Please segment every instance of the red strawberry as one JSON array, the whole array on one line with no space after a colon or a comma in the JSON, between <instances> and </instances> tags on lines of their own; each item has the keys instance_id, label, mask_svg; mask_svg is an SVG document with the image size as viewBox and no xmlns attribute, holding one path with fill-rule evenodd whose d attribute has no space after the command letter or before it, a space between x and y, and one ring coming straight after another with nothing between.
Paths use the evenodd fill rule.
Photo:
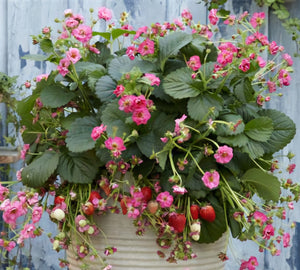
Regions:
<instances>
[{"instance_id":1,"label":"red strawberry","mask_svg":"<svg viewBox=\"0 0 300 270\"><path fill-rule=\"evenodd\" d=\"M151 200L152 196L152 191L150 187L143 187L141 190L142 193L145 201L147 202Z\"/></svg>"},{"instance_id":2,"label":"red strawberry","mask_svg":"<svg viewBox=\"0 0 300 270\"><path fill-rule=\"evenodd\" d=\"M152 200L148 202L147 207L148 211L152 214L156 213L156 212L158 209L159 205L157 201L153 200Z\"/></svg>"},{"instance_id":3,"label":"red strawberry","mask_svg":"<svg viewBox=\"0 0 300 270\"><path fill-rule=\"evenodd\" d=\"M197 205L194 204L190 206L190 209L191 215L194 220L199 218L199 215L200 207Z\"/></svg>"},{"instance_id":4,"label":"red strawberry","mask_svg":"<svg viewBox=\"0 0 300 270\"><path fill-rule=\"evenodd\" d=\"M82 204L82 209L84 213L84 214L88 215L92 215L94 212L94 207L92 203L90 202L86 202L83 206Z\"/></svg>"},{"instance_id":5,"label":"red strawberry","mask_svg":"<svg viewBox=\"0 0 300 270\"><path fill-rule=\"evenodd\" d=\"M200 214L200 218L209 222L213 222L215 220L216 216L214 208L210 205L205 205L207 206L201 207L199 214Z\"/></svg>"},{"instance_id":6,"label":"red strawberry","mask_svg":"<svg viewBox=\"0 0 300 270\"><path fill-rule=\"evenodd\" d=\"M56 196L54 200L54 203L55 205L60 204L65 201L65 198L62 196Z\"/></svg>"},{"instance_id":7,"label":"red strawberry","mask_svg":"<svg viewBox=\"0 0 300 270\"><path fill-rule=\"evenodd\" d=\"M179 233L183 232L183 231L185 227L186 222L186 218L184 214L175 213L171 213L169 217L169 223L168 221L169 226L173 227L176 232Z\"/></svg>"},{"instance_id":8,"label":"red strawberry","mask_svg":"<svg viewBox=\"0 0 300 270\"><path fill-rule=\"evenodd\" d=\"M91 191L89 199L90 202L94 202L92 201L96 198L99 200L102 198L98 191Z\"/></svg>"}]
</instances>

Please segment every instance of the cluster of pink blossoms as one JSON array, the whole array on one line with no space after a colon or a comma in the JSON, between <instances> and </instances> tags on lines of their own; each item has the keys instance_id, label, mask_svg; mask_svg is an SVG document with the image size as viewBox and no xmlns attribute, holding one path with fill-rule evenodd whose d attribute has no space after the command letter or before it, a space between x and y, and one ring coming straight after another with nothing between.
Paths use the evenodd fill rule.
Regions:
<instances>
[{"instance_id":1,"label":"cluster of pink blossoms","mask_svg":"<svg viewBox=\"0 0 300 270\"><path fill-rule=\"evenodd\" d=\"M0 184L1 197L0 201L2 202L0 206L0 210L3 211L3 215L2 215L4 222L8 224L12 230L17 228L17 222L18 218L24 217L29 214L31 218L31 222L26 224L25 225L20 232L16 243L13 241L8 241L4 239L0 239L0 245L4 247L8 251L12 249L16 244L23 244L24 240L28 238L34 238L42 233L37 225L40 220L42 216L43 211L42 207L38 203L38 193L33 193L29 191L19 191L16 196L12 199L8 198L9 193L7 189Z\"/></svg>"}]
</instances>

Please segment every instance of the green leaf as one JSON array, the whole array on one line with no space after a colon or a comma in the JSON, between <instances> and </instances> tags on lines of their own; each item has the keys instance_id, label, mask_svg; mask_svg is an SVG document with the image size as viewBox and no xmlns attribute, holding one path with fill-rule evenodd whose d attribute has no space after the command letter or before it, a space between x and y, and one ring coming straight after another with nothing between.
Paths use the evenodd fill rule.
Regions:
<instances>
[{"instance_id":1,"label":"green leaf","mask_svg":"<svg viewBox=\"0 0 300 270\"><path fill-rule=\"evenodd\" d=\"M62 106L66 104L73 99L76 95L74 92L68 91L68 89L59 83L55 83L57 84L48 85L44 88L42 89L40 97L42 102L44 106L52 108L56 108Z\"/></svg>"},{"instance_id":2,"label":"green leaf","mask_svg":"<svg viewBox=\"0 0 300 270\"><path fill-rule=\"evenodd\" d=\"M166 132L174 129L174 116L170 115L167 115L161 112L154 112L151 117L147 124L148 132L145 133L140 135L137 140L137 144L141 152L148 157L149 157L154 153L156 153L160 151L164 148L165 144L159 139L163 137L164 137Z\"/></svg>"},{"instance_id":3,"label":"green leaf","mask_svg":"<svg viewBox=\"0 0 300 270\"><path fill-rule=\"evenodd\" d=\"M253 140L257 141L266 142L270 137L272 133L273 129L273 123L271 118L267 117L259 117L257 118L252 120L247 123L245 127L245 134Z\"/></svg>"},{"instance_id":4,"label":"green leaf","mask_svg":"<svg viewBox=\"0 0 300 270\"><path fill-rule=\"evenodd\" d=\"M190 34L183 32L174 32L159 39L159 49L160 53L159 57L161 70L164 70L164 66L166 61L169 57L177 54L180 49L192 41L192 37Z\"/></svg>"},{"instance_id":5,"label":"green leaf","mask_svg":"<svg viewBox=\"0 0 300 270\"><path fill-rule=\"evenodd\" d=\"M122 75L129 72L135 67L139 68L140 69L142 73L148 73L154 70L155 70L155 64L148 61L142 60L138 57L133 60L130 60L128 56L120 56L122 57L117 57L112 60L111 61L109 65L108 71L110 75L113 79L117 81L121 79Z\"/></svg>"},{"instance_id":6,"label":"green leaf","mask_svg":"<svg viewBox=\"0 0 300 270\"><path fill-rule=\"evenodd\" d=\"M36 188L41 187L42 187L49 178L55 171L58 165L59 161L59 155L57 152L53 151L45 151L41 156L37 158L31 163L22 170L22 183L27 186Z\"/></svg>"},{"instance_id":7,"label":"green leaf","mask_svg":"<svg viewBox=\"0 0 300 270\"><path fill-rule=\"evenodd\" d=\"M236 135L242 133L244 130L245 125L241 116L235 114L230 113L226 114L223 114L219 116L220 120L222 120L228 123L229 124L223 124L218 123L216 129L216 134L220 136ZM235 129L233 129L234 125L237 125Z\"/></svg>"},{"instance_id":8,"label":"green leaf","mask_svg":"<svg viewBox=\"0 0 300 270\"><path fill-rule=\"evenodd\" d=\"M76 183L83 184L92 183L92 182L96 176L98 169L98 160L94 152L90 151L89 152L79 153L66 152L61 154L59 161L59 165L57 170L60 176L65 180L71 183Z\"/></svg>"},{"instance_id":9,"label":"green leaf","mask_svg":"<svg viewBox=\"0 0 300 270\"><path fill-rule=\"evenodd\" d=\"M238 99L240 101L243 103L248 103L253 100L254 100L254 94L255 92L251 84L251 81L246 77L247 78L242 78L234 87L234 93Z\"/></svg>"},{"instance_id":10,"label":"green leaf","mask_svg":"<svg viewBox=\"0 0 300 270\"><path fill-rule=\"evenodd\" d=\"M165 168L166 163L169 153L170 150L174 147L172 142L170 141L168 141L163 148L157 155L159 164L162 170L166 169Z\"/></svg>"},{"instance_id":11,"label":"green leaf","mask_svg":"<svg viewBox=\"0 0 300 270\"><path fill-rule=\"evenodd\" d=\"M106 69L102 65L90 62L80 62L82 61L75 63L76 72L79 74L85 72L87 74L89 74L95 71L101 72L104 75L106 73Z\"/></svg>"},{"instance_id":12,"label":"green leaf","mask_svg":"<svg viewBox=\"0 0 300 270\"><path fill-rule=\"evenodd\" d=\"M201 81L197 80L193 80L191 77L192 73L192 70L186 67L177 70L173 72L166 76L163 82L162 86L165 92L172 97L176 99L181 99L185 98L194 97L200 94L202 86L203 86Z\"/></svg>"},{"instance_id":13,"label":"green leaf","mask_svg":"<svg viewBox=\"0 0 300 270\"><path fill-rule=\"evenodd\" d=\"M94 117L86 116L88 117L78 118L71 124L66 140L67 146L71 152L83 152L91 149L95 147L95 142L91 137L91 135L93 128L99 125L99 122Z\"/></svg>"},{"instance_id":14,"label":"green leaf","mask_svg":"<svg viewBox=\"0 0 300 270\"><path fill-rule=\"evenodd\" d=\"M111 33L107 32L99 32L93 31L93 36L97 36L98 35L104 38L109 41L111 38Z\"/></svg>"},{"instance_id":15,"label":"green leaf","mask_svg":"<svg viewBox=\"0 0 300 270\"><path fill-rule=\"evenodd\" d=\"M123 29L113 29L112 32L112 39L114 40L120 36L124 34L134 34L137 32Z\"/></svg>"},{"instance_id":16,"label":"green leaf","mask_svg":"<svg viewBox=\"0 0 300 270\"><path fill-rule=\"evenodd\" d=\"M241 147L247 145L247 144L249 141L249 140L246 135L242 134L233 135L224 137L222 136L218 136L217 138L218 142L229 145L230 146L237 147Z\"/></svg>"},{"instance_id":17,"label":"green leaf","mask_svg":"<svg viewBox=\"0 0 300 270\"><path fill-rule=\"evenodd\" d=\"M96 94L102 102L110 101L114 98L116 97L113 93L113 92L116 88L117 84L116 83L110 76L106 75L102 77L97 81L95 86Z\"/></svg>"},{"instance_id":18,"label":"green leaf","mask_svg":"<svg viewBox=\"0 0 300 270\"><path fill-rule=\"evenodd\" d=\"M285 147L294 137L296 133L296 128L295 124L292 119L288 117L288 116L281 112L273 109L267 109L259 112L259 115L269 117L273 122L273 131L269 140L266 142L261 143L261 147L264 149L265 153L273 153L277 152Z\"/></svg>"},{"instance_id":19,"label":"green leaf","mask_svg":"<svg viewBox=\"0 0 300 270\"><path fill-rule=\"evenodd\" d=\"M210 118L214 119L219 115L219 111L222 110L223 101L222 97L216 94L214 94L206 92L206 93L197 96L192 98L188 101L188 112L191 117L195 120L202 121L208 120Z\"/></svg>"},{"instance_id":20,"label":"green leaf","mask_svg":"<svg viewBox=\"0 0 300 270\"><path fill-rule=\"evenodd\" d=\"M44 52L49 53L53 52L53 44L51 40L49 39L42 39L39 44L40 44L40 47Z\"/></svg>"},{"instance_id":21,"label":"green leaf","mask_svg":"<svg viewBox=\"0 0 300 270\"><path fill-rule=\"evenodd\" d=\"M262 157L265 153L265 152L261 144L262 143L257 142L253 140L249 139L249 140L246 145L242 146L241 151L249 154L251 158L255 159L259 157Z\"/></svg>"},{"instance_id":22,"label":"green leaf","mask_svg":"<svg viewBox=\"0 0 300 270\"><path fill-rule=\"evenodd\" d=\"M48 56L46 55L32 54L28 54L24 56L20 59L30 60L37 61L43 61L47 60Z\"/></svg>"},{"instance_id":23,"label":"green leaf","mask_svg":"<svg viewBox=\"0 0 300 270\"><path fill-rule=\"evenodd\" d=\"M107 130L106 131L109 137L110 136L117 136L121 137L125 134L124 133L128 135L131 134L132 130L129 125L126 124L126 118L131 116L120 110L117 101L115 101L107 105L103 112L101 119L103 124L107 126Z\"/></svg>"},{"instance_id":24,"label":"green leaf","mask_svg":"<svg viewBox=\"0 0 300 270\"><path fill-rule=\"evenodd\" d=\"M277 177L276 177L270 173L260 170L262 169L260 169L254 168L250 169L241 177L241 181L242 181L250 184L256 189L258 196L265 200L271 200L275 202L279 201L280 193L280 183Z\"/></svg>"}]
</instances>

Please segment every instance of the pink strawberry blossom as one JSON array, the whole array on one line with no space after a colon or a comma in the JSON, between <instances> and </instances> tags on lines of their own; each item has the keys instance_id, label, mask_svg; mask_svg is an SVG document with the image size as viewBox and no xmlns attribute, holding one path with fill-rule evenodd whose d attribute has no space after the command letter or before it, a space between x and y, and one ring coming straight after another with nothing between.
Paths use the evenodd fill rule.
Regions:
<instances>
[{"instance_id":1,"label":"pink strawberry blossom","mask_svg":"<svg viewBox=\"0 0 300 270\"><path fill-rule=\"evenodd\" d=\"M214 154L214 158L215 158L217 162L222 164L229 163L233 156L233 150L232 148L225 145L219 147L216 154Z\"/></svg>"},{"instance_id":2,"label":"pink strawberry blossom","mask_svg":"<svg viewBox=\"0 0 300 270\"><path fill-rule=\"evenodd\" d=\"M120 156L122 151L126 150L126 148L124 144L123 139L119 137L111 138L110 136L105 142L105 147L111 151L114 157L118 157Z\"/></svg>"},{"instance_id":3,"label":"pink strawberry blossom","mask_svg":"<svg viewBox=\"0 0 300 270\"><path fill-rule=\"evenodd\" d=\"M100 7L98 11L98 15L99 19L103 19L103 20L107 21L111 20L112 16L112 11L109 9L105 7Z\"/></svg>"},{"instance_id":4,"label":"pink strawberry blossom","mask_svg":"<svg viewBox=\"0 0 300 270\"><path fill-rule=\"evenodd\" d=\"M290 82L291 78L288 71L284 69L281 69L279 72L278 79L281 85L285 85L286 86L290 85Z\"/></svg>"},{"instance_id":5,"label":"pink strawberry blossom","mask_svg":"<svg viewBox=\"0 0 300 270\"><path fill-rule=\"evenodd\" d=\"M166 208L171 206L173 202L173 196L167 191L163 192L162 192L158 194L156 199L159 203L162 208Z\"/></svg>"},{"instance_id":6,"label":"pink strawberry blossom","mask_svg":"<svg viewBox=\"0 0 300 270\"><path fill-rule=\"evenodd\" d=\"M132 114L132 119L137 125L146 124L151 117L151 115L149 111L146 107L142 107L144 108L139 108L134 110Z\"/></svg>"},{"instance_id":7,"label":"pink strawberry blossom","mask_svg":"<svg viewBox=\"0 0 300 270\"><path fill-rule=\"evenodd\" d=\"M160 84L160 79L153 74L147 73L145 73L144 77L150 80L151 84L151 86L155 85L159 86Z\"/></svg>"},{"instance_id":8,"label":"pink strawberry blossom","mask_svg":"<svg viewBox=\"0 0 300 270\"><path fill-rule=\"evenodd\" d=\"M216 25L218 22L219 18L217 16L217 9L211 9L209 13L208 18L210 22L212 25Z\"/></svg>"},{"instance_id":9,"label":"pink strawberry blossom","mask_svg":"<svg viewBox=\"0 0 300 270\"><path fill-rule=\"evenodd\" d=\"M173 187L172 185L173 192L176 194L182 195L188 192L185 187L177 186L179 185L174 185Z\"/></svg>"},{"instance_id":10,"label":"pink strawberry blossom","mask_svg":"<svg viewBox=\"0 0 300 270\"><path fill-rule=\"evenodd\" d=\"M154 54L154 42L152 40L148 39L147 39L141 43L138 47L137 52L141 54L143 56L151 54Z\"/></svg>"},{"instance_id":11,"label":"pink strawberry blossom","mask_svg":"<svg viewBox=\"0 0 300 270\"><path fill-rule=\"evenodd\" d=\"M250 62L249 58L244 58L239 66L239 69L243 71L244 72L248 71L250 68Z\"/></svg>"},{"instance_id":12,"label":"pink strawberry blossom","mask_svg":"<svg viewBox=\"0 0 300 270\"><path fill-rule=\"evenodd\" d=\"M61 59L58 66L57 65L57 69L59 72L63 77L67 75L69 73L69 69L68 68L71 63L71 62L68 58L65 58Z\"/></svg>"},{"instance_id":13,"label":"pink strawberry blossom","mask_svg":"<svg viewBox=\"0 0 300 270\"><path fill-rule=\"evenodd\" d=\"M106 130L107 126L104 126L102 123L100 126L94 127L92 131L91 136L94 141L101 137L101 136Z\"/></svg>"},{"instance_id":14,"label":"pink strawberry blossom","mask_svg":"<svg viewBox=\"0 0 300 270\"><path fill-rule=\"evenodd\" d=\"M251 24L253 28L255 28L262 25L264 21L265 17L265 13L263 12L256 12L255 14L254 12L250 20L250 24Z\"/></svg>"},{"instance_id":15,"label":"pink strawberry blossom","mask_svg":"<svg viewBox=\"0 0 300 270\"><path fill-rule=\"evenodd\" d=\"M219 183L219 179L220 177L219 173L215 170L214 170L210 172L205 172L202 178L204 185L210 189L212 189L218 187Z\"/></svg>"},{"instance_id":16,"label":"pink strawberry blossom","mask_svg":"<svg viewBox=\"0 0 300 270\"><path fill-rule=\"evenodd\" d=\"M263 239L269 239L272 237L270 236L274 236L274 228L271 224L267 224L263 230Z\"/></svg>"},{"instance_id":17,"label":"pink strawberry blossom","mask_svg":"<svg viewBox=\"0 0 300 270\"><path fill-rule=\"evenodd\" d=\"M195 56L190 57L189 61L187 63L188 67L189 67L194 71L198 71L196 70L200 69L201 65L200 58L198 55L193 55Z\"/></svg>"},{"instance_id":18,"label":"pink strawberry blossom","mask_svg":"<svg viewBox=\"0 0 300 270\"><path fill-rule=\"evenodd\" d=\"M118 97L121 96L125 89L125 88L122 84L118 85L117 85L116 89L112 92Z\"/></svg>"},{"instance_id":19,"label":"pink strawberry blossom","mask_svg":"<svg viewBox=\"0 0 300 270\"><path fill-rule=\"evenodd\" d=\"M42 216L43 210L44 209L40 206L39 208L39 206L35 206L34 208L33 206L32 213L32 222L35 223L39 222Z\"/></svg>"},{"instance_id":20,"label":"pink strawberry blossom","mask_svg":"<svg viewBox=\"0 0 300 270\"><path fill-rule=\"evenodd\" d=\"M259 211L255 211L253 216L255 220L255 224L256 223L260 226L261 226L268 220L267 216L263 213Z\"/></svg>"},{"instance_id":21,"label":"pink strawberry blossom","mask_svg":"<svg viewBox=\"0 0 300 270\"><path fill-rule=\"evenodd\" d=\"M80 60L81 58L81 57L79 49L75 48L70 48L66 53L67 58L74 64Z\"/></svg>"},{"instance_id":22,"label":"pink strawberry blossom","mask_svg":"<svg viewBox=\"0 0 300 270\"><path fill-rule=\"evenodd\" d=\"M286 53L282 55L282 58L286 61L289 66L292 66L293 64L293 60L291 56L288 54Z\"/></svg>"},{"instance_id":23,"label":"pink strawberry blossom","mask_svg":"<svg viewBox=\"0 0 300 270\"><path fill-rule=\"evenodd\" d=\"M283 244L284 248L291 246L290 245L290 234L286 232L285 234L284 232L283 239Z\"/></svg>"},{"instance_id":24,"label":"pink strawberry blossom","mask_svg":"<svg viewBox=\"0 0 300 270\"><path fill-rule=\"evenodd\" d=\"M90 27L86 25L80 25L72 31L72 35L79 41L83 43L87 43L92 37L92 31L91 27Z\"/></svg>"}]
</instances>

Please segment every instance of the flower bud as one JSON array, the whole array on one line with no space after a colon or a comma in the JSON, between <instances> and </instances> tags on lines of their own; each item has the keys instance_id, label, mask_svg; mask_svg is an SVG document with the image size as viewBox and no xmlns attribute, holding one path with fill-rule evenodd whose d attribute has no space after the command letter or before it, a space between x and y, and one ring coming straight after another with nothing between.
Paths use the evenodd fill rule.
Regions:
<instances>
[{"instance_id":1,"label":"flower bud","mask_svg":"<svg viewBox=\"0 0 300 270\"><path fill-rule=\"evenodd\" d=\"M53 243L53 250L57 250L58 249L60 244L59 245L59 240L54 240Z\"/></svg>"}]
</instances>

